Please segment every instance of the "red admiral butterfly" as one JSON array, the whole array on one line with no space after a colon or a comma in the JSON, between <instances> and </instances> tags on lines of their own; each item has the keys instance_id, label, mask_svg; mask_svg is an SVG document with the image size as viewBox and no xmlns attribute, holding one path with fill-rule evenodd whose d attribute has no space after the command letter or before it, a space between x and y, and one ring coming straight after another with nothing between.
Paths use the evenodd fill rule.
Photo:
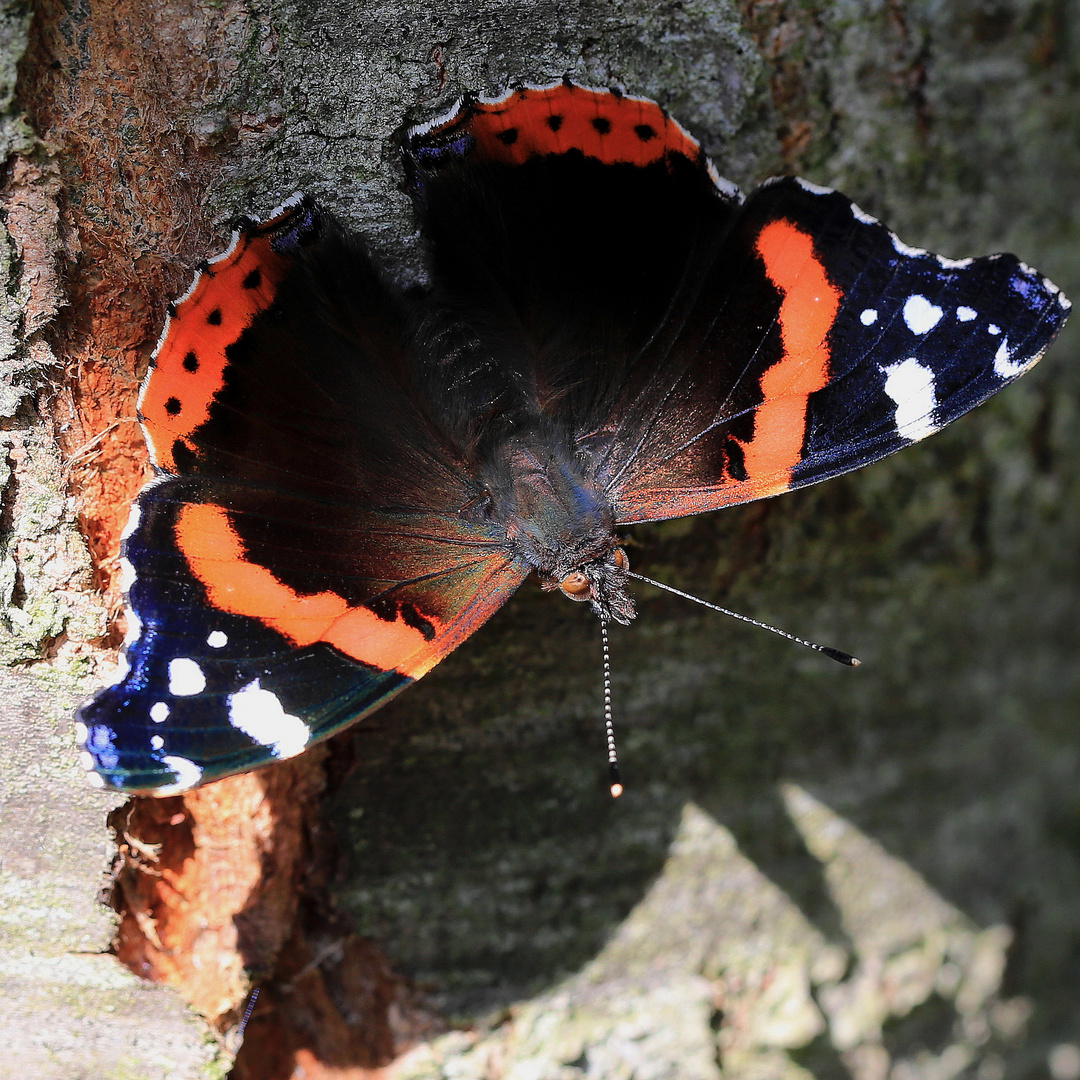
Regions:
<instances>
[{"instance_id":1,"label":"red admiral butterfly","mask_svg":"<svg viewBox=\"0 0 1080 1080\"><path fill-rule=\"evenodd\" d=\"M770 181L746 198L714 171L698 144L653 101L563 83L468 101L406 134L404 156L411 190L430 248L430 288L399 290L375 267L361 242L305 198L292 199L267 223L244 222L228 252L204 267L189 292L174 304L140 397L139 414L157 473L134 504L123 545L129 627L123 672L78 713L83 762L97 785L164 795L295 754L375 709L427 671L480 626L530 574L618 623L635 617L617 526L692 514L778 494L866 465L941 428L1032 367L1063 325L1070 304L1052 283L1008 254L953 261L910 247L840 194L789 176Z\"/></svg>"}]
</instances>

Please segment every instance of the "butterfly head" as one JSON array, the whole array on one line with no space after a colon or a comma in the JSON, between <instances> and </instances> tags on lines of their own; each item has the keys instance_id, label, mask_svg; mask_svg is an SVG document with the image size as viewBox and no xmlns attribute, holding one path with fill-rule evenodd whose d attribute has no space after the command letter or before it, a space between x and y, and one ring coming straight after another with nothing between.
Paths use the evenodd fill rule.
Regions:
<instances>
[{"instance_id":1,"label":"butterfly head","mask_svg":"<svg viewBox=\"0 0 1080 1080\"><path fill-rule=\"evenodd\" d=\"M635 617L634 603L628 591L628 560L614 533L615 511L585 464L565 445L565 441L541 428L532 432L516 432L502 441L492 459L488 490L489 516L505 525L507 545L514 555L533 568L545 590L558 590L574 601L589 602L599 618L627 624Z\"/></svg>"},{"instance_id":2,"label":"butterfly head","mask_svg":"<svg viewBox=\"0 0 1080 1080\"><path fill-rule=\"evenodd\" d=\"M634 602L628 591L628 578L629 562L624 550L617 546L606 556L588 561L558 576L541 575L541 587L550 591L558 589L571 600L590 603L595 613L603 620L611 619L625 625L632 621L635 616Z\"/></svg>"}]
</instances>

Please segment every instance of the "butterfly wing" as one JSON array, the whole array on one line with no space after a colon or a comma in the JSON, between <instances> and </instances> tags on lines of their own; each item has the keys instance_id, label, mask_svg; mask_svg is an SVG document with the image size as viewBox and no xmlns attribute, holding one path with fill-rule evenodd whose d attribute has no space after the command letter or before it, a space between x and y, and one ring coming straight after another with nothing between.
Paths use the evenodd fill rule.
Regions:
<instances>
[{"instance_id":1,"label":"butterfly wing","mask_svg":"<svg viewBox=\"0 0 1080 1080\"><path fill-rule=\"evenodd\" d=\"M696 143L654 103L562 84L516 91L497 101L466 103L449 116L412 132L407 144L417 202L432 238L437 288L479 324L499 325L508 352L526 358L541 407L571 429L623 524L679 516L772 495L865 465L939 429L1036 363L1065 320L1069 304L1052 284L1010 256L952 262L909 247L841 195L789 177L771 182L744 202L714 171ZM474 281L483 281L482 296L469 292Z\"/></svg>"},{"instance_id":2,"label":"butterfly wing","mask_svg":"<svg viewBox=\"0 0 1080 1080\"><path fill-rule=\"evenodd\" d=\"M302 202L271 224L243 229L232 251L206 269L171 318L139 402L159 476L138 498L124 545L129 631L122 677L79 711L86 766L108 786L163 794L292 755L371 710L429 669L480 625L522 581L527 571L507 553L497 530L460 513L477 495L450 436L438 427L417 388L409 359L410 312L378 277L359 245Z\"/></svg>"},{"instance_id":3,"label":"butterfly wing","mask_svg":"<svg viewBox=\"0 0 1080 1080\"><path fill-rule=\"evenodd\" d=\"M737 224L716 253L715 267L693 317L671 347L694 352L698 358L674 379L663 381L666 400L678 402L676 424L665 408L639 401L625 417L600 466L623 523L679 516L781 493L861 467L933 433L1020 376L1038 361L1065 322L1070 304L1053 284L1009 254L953 261L908 247L841 194L786 177L762 188L748 199Z\"/></svg>"},{"instance_id":4,"label":"butterfly wing","mask_svg":"<svg viewBox=\"0 0 1080 1080\"><path fill-rule=\"evenodd\" d=\"M406 139L406 160L417 208L430 244L434 294L475 326L507 366L518 366L522 382L531 385L540 410L572 428L577 439L608 436L637 398L654 390L658 369L677 360L663 355L663 331L686 319L718 245L736 220L741 201L736 189L718 180L696 143L654 103L559 83L551 88L518 90L497 101L465 103L447 117L413 130Z\"/></svg>"}]
</instances>

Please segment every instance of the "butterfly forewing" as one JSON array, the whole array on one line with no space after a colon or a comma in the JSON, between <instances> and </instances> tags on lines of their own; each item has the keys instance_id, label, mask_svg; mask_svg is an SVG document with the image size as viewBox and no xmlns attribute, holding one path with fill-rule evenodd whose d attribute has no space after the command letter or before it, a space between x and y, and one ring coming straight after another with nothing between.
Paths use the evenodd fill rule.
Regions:
<instances>
[{"instance_id":1,"label":"butterfly forewing","mask_svg":"<svg viewBox=\"0 0 1080 1080\"><path fill-rule=\"evenodd\" d=\"M368 542L379 550L399 545L403 562L418 572L411 581L354 578L346 588L341 575L326 572L307 578L305 590L296 590L237 544L234 528L244 513L223 511L221 502L195 501L186 481L167 481L141 496L139 523L124 547L132 576L127 597L134 636L126 651L127 675L82 709L79 720L88 727L87 748L98 755L98 768L114 787L163 793L293 755L375 708L425 672L479 626L520 582L524 574L506 558L480 549L447 557L443 546L416 542L360 531L352 542ZM350 604L342 593L362 593L366 584L369 601ZM281 552L281 566L289 566L294 552ZM311 548L306 557L319 561L319 547ZM183 517L193 515L194 526L184 526Z\"/></svg>"},{"instance_id":2,"label":"butterfly forewing","mask_svg":"<svg viewBox=\"0 0 1080 1080\"><path fill-rule=\"evenodd\" d=\"M931 434L1019 376L1038 360L1065 322L1069 305L1053 284L1009 255L954 261L909 248L843 196L787 179L766 186L748 200L740 221L716 254L716 268L688 326L709 326L704 334L682 331L670 354L693 358L686 364L673 363L662 407L627 417L603 465L623 523L684 515L775 494L860 467Z\"/></svg>"}]
</instances>

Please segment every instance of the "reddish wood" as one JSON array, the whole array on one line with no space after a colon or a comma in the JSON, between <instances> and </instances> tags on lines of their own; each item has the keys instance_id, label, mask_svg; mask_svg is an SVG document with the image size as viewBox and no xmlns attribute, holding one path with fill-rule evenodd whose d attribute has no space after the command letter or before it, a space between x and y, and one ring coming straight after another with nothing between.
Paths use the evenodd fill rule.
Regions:
<instances>
[{"instance_id":1,"label":"reddish wood","mask_svg":"<svg viewBox=\"0 0 1080 1080\"><path fill-rule=\"evenodd\" d=\"M32 160L17 158L5 183L5 211L20 254L31 346L62 361L47 407L67 465L67 477L102 589L116 618L104 646L118 643L122 623L116 577L119 537L132 499L149 474L147 454L134 411L138 387L163 321L165 301L183 290L196 263L224 245L224 235L206 217L202 204L242 126L239 116L215 122L240 61L231 51L251 14L239 0L218 6L191 0L98 0L76 9L57 0L40 0L19 84L28 119L49 151ZM133 798L111 816L121 851L112 898L121 918L114 950L122 961L144 978L169 984L220 1030L234 1022L254 979L265 988L245 1052L237 1076L290 1076L301 1064L307 1077L369 1076L432 1022L373 946L337 929L328 955L325 939L333 919L323 900L332 852L318 836L319 796L325 784L325 747L293 761L168 799Z\"/></svg>"}]
</instances>

